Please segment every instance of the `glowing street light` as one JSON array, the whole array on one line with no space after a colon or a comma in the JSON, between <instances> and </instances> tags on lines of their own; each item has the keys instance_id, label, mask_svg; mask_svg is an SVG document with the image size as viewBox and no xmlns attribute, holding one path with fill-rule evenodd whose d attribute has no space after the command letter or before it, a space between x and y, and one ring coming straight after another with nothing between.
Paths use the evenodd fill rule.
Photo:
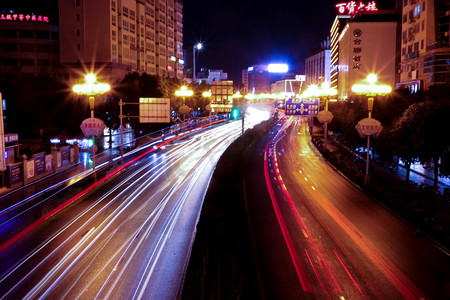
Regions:
<instances>
[{"instance_id":1,"label":"glowing street light","mask_svg":"<svg viewBox=\"0 0 450 300\"><path fill-rule=\"evenodd\" d=\"M352 91L359 95L364 95L368 97L368 118L362 120L357 123L356 128L361 136L367 136L367 145L366 166L366 170L364 182L364 186L368 185L369 179L369 161L370 157L369 153L370 149L370 135L378 135L382 128L381 124L378 120L372 119L372 114L374 98L376 96L383 96L389 94L393 89L388 85L381 84L377 84L378 79L376 74L369 74L364 82L352 85Z\"/></svg>"},{"instance_id":2,"label":"glowing street light","mask_svg":"<svg viewBox=\"0 0 450 300\"><path fill-rule=\"evenodd\" d=\"M94 114L95 96L107 93L111 88L109 84L105 83L97 82L96 75L91 73L85 75L85 83L79 84L74 85L72 89L75 94L81 95L85 95L89 96L89 102L91 113L91 119L94 119ZM94 133L92 133L92 138L93 142L92 145L93 171L95 171L95 152L94 145L95 147Z\"/></svg>"},{"instance_id":3,"label":"glowing street light","mask_svg":"<svg viewBox=\"0 0 450 300\"><path fill-rule=\"evenodd\" d=\"M324 147L326 150L327 144L327 135L328 131L327 124L331 121L333 117L332 113L328 111L328 107L329 97L337 95L337 91L335 88L331 88L329 82L322 82L321 86L313 85L309 85L305 91L301 94L300 98L308 98L317 97L325 99L325 111L320 111L317 116L320 122L324 124Z\"/></svg>"},{"instance_id":4,"label":"glowing street light","mask_svg":"<svg viewBox=\"0 0 450 300\"><path fill-rule=\"evenodd\" d=\"M189 97L193 96L193 91L188 89L186 86L181 86L181 88L179 90L175 91L175 95L183 98L183 106L179 108L178 112L182 114L183 114L183 122L185 118L185 113L186 115L189 111L189 109L185 104L185 97Z\"/></svg>"},{"instance_id":5,"label":"glowing street light","mask_svg":"<svg viewBox=\"0 0 450 300\"><path fill-rule=\"evenodd\" d=\"M193 78L194 84L196 81L196 50L198 51L202 49L203 45L200 43L199 43L193 46Z\"/></svg>"}]
</instances>

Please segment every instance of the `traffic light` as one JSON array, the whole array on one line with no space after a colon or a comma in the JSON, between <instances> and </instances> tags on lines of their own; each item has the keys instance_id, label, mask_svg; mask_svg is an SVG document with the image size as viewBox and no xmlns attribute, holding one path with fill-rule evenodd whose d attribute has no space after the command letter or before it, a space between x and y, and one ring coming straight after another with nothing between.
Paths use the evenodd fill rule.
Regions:
<instances>
[{"instance_id":1,"label":"traffic light","mask_svg":"<svg viewBox=\"0 0 450 300\"><path fill-rule=\"evenodd\" d=\"M240 115L239 109L237 107L233 107L231 113L231 117L233 120L237 120L239 117L239 113Z\"/></svg>"}]
</instances>

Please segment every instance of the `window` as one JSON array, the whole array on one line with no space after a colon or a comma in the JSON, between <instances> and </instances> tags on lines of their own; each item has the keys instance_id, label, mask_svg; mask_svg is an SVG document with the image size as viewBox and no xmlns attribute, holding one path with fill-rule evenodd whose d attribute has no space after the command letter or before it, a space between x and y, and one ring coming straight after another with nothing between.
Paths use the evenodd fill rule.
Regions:
<instances>
[{"instance_id":1,"label":"window","mask_svg":"<svg viewBox=\"0 0 450 300\"><path fill-rule=\"evenodd\" d=\"M421 40L421 49L424 49L424 40Z\"/></svg>"},{"instance_id":2,"label":"window","mask_svg":"<svg viewBox=\"0 0 450 300\"><path fill-rule=\"evenodd\" d=\"M5 58L4 61L4 66L18 66L18 59L12 58Z\"/></svg>"},{"instance_id":3,"label":"window","mask_svg":"<svg viewBox=\"0 0 450 300\"><path fill-rule=\"evenodd\" d=\"M403 47L402 50L402 56L405 56L406 54L406 47Z\"/></svg>"},{"instance_id":4,"label":"window","mask_svg":"<svg viewBox=\"0 0 450 300\"><path fill-rule=\"evenodd\" d=\"M128 45L129 43L129 37L128 36L124 34L123 37L123 44Z\"/></svg>"},{"instance_id":5,"label":"window","mask_svg":"<svg viewBox=\"0 0 450 300\"><path fill-rule=\"evenodd\" d=\"M6 38L16 38L17 36L17 31L15 30L4 30L3 33L3 37Z\"/></svg>"},{"instance_id":6,"label":"window","mask_svg":"<svg viewBox=\"0 0 450 300\"><path fill-rule=\"evenodd\" d=\"M115 15L112 15L112 25L115 26L116 26L116 21L117 19Z\"/></svg>"},{"instance_id":7,"label":"window","mask_svg":"<svg viewBox=\"0 0 450 300\"><path fill-rule=\"evenodd\" d=\"M19 37L22 38L34 38L34 34L33 31L20 30L19 33Z\"/></svg>"},{"instance_id":8,"label":"window","mask_svg":"<svg viewBox=\"0 0 450 300\"><path fill-rule=\"evenodd\" d=\"M54 40L59 40L59 32L52 32L51 35L51 39Z\"/></svg>"},{"instance_id":9,"label":"window","mask_svg":"<svg viewBox=\"0 0 450 300\"><path fill-rule=\"evenodd\" d=\"M80 29L77 29L76 31L76 35L78 38L81 34L81 33Z\"/></svg>"},{"instance_id":10,"label":"window","mask_svg":"<svg viewBox=\"0 0 450 300\"><path fill-rule=\"evenodd\" d=\"M36 52L46 53L50 53L50 46L48 45L36 45Z\"/></svg>"},{"instance_id":11,"label":"window","mask_svg":"<svg viewBox=\"0 0 450 300\"><path fill-rule=\"evenodd\" d=\"M131 33L135 33L135 31L136 25L132 23L130 25L130 31Z\"/></svg>"},{"instance_id":12,"label":"window","mask_svg":"<svg viewBox=\"0 0 450 300\"><path fill-rule=\"evenodd\" d=\"M425 24L425 20L422 20L422 31L424 31Z\"/></svg>"},{"instance_id":13,"label":"window","mask_svg":"<svg viewBox=\"0 0 450 300\"><path fill-rule=\"evenodd\" d=\"M50 37L50 36L49 32L41 31L36 31L36 38L39 39L49 39Z\"/></svg>"},{"instance_id":14,"label":"window","mask_svg":"<svg viewBox=\"0 0 450 300\"><path fill-rule=\"evenodd\" d=\"M22 52L34 52L34 45L30 44L22 44L24 45L20 45L21 51Z\"/></svg>"},{"instance_id":15,"label":"window","mask_svg":"<svg viewBox=\"0 0 450 300\"><path fill-rule=\"evenodd\" d=\"M116 41L117 37L116 35L116 31L114 30L112 30L112 40L115 41Z\"/></svg>"},{"instance_id":16,"label":"window","mask_svg":"<svg viewBox=\"0 0 450 300\"><path fill-rule=\"evenodd\" d=\"M129 9L127 7L123 6L123 15L127 17L128 17Z\"/></svg>"},{"instance_id":17,"label":"window","mask_svg":"<svg viewBox=\"0 0 450 300\"><path fill-rule=\"evenodd\" d=\"M427 2L423 2L422 7L422 11L425 11L425 3Z\"/></svg>"},{"instance_id":18,"label":"window","mask_svg":"<svg viewBox=\"0 0 450 300\"><path fill-rule=\"evenodd\" d=\"M37 59L37 65L40 66L50 66L50 60L44 59Z\"/></svg>"},{"instance_id":19,"label":"window","mask_svg":"<svg viewBox=\"0 0 450 300\"><path fill-rule=\"evenodd\" d=\"M35 64L34 59L20 59L20 65L23 66L34 66Z\"/></svg>"},{"instance_id":20,"label":"window","mask_svg":"<svg viewBox=\"0 0 450 300\"><path fill-rule=\"evenodd\" d=\"M407 14L404 14L403 17L403 23L406 23L407 21Z\"/></svg>"},{"instance_id":21,"label":"window","mask_svg":"<svg viewBox=\"0 0 450 300\"><path fill-rule=\"evenodd\" d=\"M420 5L417 5L414 9L414 15L415 17L419 15L420 13Z\"/></svg>"},{"instance_id":22,"label":"window","mask_svg":"<svg viewBox=\"0 0 450 300\"><path fill-rule=\"evenodd\" d=\"M128 31L129 26L129 22L125 20L123 20L123 30Z\"/></svg>"},{"instance_id":23,"label":"window","mask_svg":"<svg viewBox=\"0 0 450 300\"><path fill-rule=\"evenodd\" d=\"M403 6L407 6L408 4L408 0L403 0Z\"/></svg>"},{"instance_id":24,"label":"window","mask_svg":"<svg viewBox=\"0 0 450 300\"><path fill-rule=\"evenodd\" d=\"M4 44L3 47L3 51L6 52L17 52L17 45L15 44Z\"/></svg>"},{"instance_id":25,"label":"window","mask_svg":"<svg viewBox=\"0 0 450 300\"><path fill-rule=\"evenodd\" d=\"M131 20L135 20L135 11L131 10L130 11L130 18Z\"/></svg>"},{"instance_id":26,"label":"window","mask_svg":"<svg viewBox=\"0 0 450 300\"><path fill-rule=\"evenodd\" d=\"M75 1L75 6L78 7L80 6L80 1L78 0Z\"/></svg>"},{"instance_id":27,"label":"window","mask_svg":"<svg viewBox=\"0 0 450 300\"><path fill-rule=\"evenodd\" d=\"M80 51L81 49L81 45L79 44L77 44L77 51Z\"/></svg>"},{"instance_id":28,"label":"window","mask_svg":"<svg viewBox=\"0 0 450 300\"><path fill-rule=\"evenodd\" d=\"M116 1L113 0L111 3L111 7L112 11L116 11Z\"/></svg>"}]
</instances>

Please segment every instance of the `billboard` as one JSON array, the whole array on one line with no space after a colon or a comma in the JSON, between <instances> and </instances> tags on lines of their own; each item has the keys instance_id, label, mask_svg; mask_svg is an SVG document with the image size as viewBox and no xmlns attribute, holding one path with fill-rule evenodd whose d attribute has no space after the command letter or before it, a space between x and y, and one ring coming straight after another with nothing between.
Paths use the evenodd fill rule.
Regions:
<instances>
[{"instance_id":1,"label":"billboard","mask_svg":"<svg viewBox=\"0 0 450 300\"><path fill-rule=\"evenodd\" d=\"M319 109L320 99L318 98L306 98L300 99L296 98L286 99L286 115L307 116L315 116L319 113Z\"/></svg>"},{"instance_id":2,"label":"billboard","mask_svg":"<svg viewBox=\"0 0 450 300\"><path fill-rule=\"evenodd\" d=\"M139 117L140 123L170 123L170 98L139 98Z\"/></svg>"}]
</instances>

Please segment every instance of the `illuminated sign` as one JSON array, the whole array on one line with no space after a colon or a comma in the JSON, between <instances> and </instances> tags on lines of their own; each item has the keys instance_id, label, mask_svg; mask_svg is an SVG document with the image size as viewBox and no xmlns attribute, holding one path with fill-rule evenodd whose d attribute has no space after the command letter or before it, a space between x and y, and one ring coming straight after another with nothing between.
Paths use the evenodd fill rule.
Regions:
<instances>
[{"instance_id":1,"label":"illuminated sign","mask_svg":"<svg viewBox=\"0 0 450 300\"><path fill-rule=\"evenodd\" d=\"M183 59L179 59L179 63L183 65L184 65L184 60Z\"/></svg>"},{"instance_id":2,"label":"illuminated sign","mask_svg":"<svg viewBox=\"0 0 450 300\"><path fill-rule=\"evenodd\" d=\"M320 99L318 98L306 98L304 99L292 98L286 100L286 111L285 109L286 115L307 116L316 116L319 112L319 107Z\"/></svg>"},{"instance_id":3,"label":"illuminated sign","mask_svg":"<svg viewBox=\"0 0 450 300\"><path fill-rule=\"evenodd\" d=\"M49 22L49 17L47 16L37 15L33 15L25 14L27 15L21 14L0 14L0 21L25 21L44 22Z\"/></svg>"},{"instance_id":4,"label":"illuminated sign","mask_svg":"<svg viewBox=\"0 0 450 300\"><path fill-rule=\"evenodd\" d=\"M296 75L295 78L295 80L300 81L306 81L306 75Z\"/></svg>"},{"instance_id":5,"label":"illuminated sign","mask_svg":"<svg viewBox=\"0 0 450 300\"><path fill-rule=\"evenodd\" d=\"M268 67L268 72L273 73L286 73L288 70L288 65L286 64L269 64Z\"/></svg>"},{"instance_id":6,"label":"illuminated sign","mask_svg":"<svg viewBox=\"0 0 450 300\"><path fill-rule=\"evenodd\" d=\"M377 11L378 9L376 5L375 1L370 2L366 4L362 2L357 3L356 1L349 1L351 2L335 4L338 9L339 14L348 14L352 15L360 11Z\"/></svg>"}]
</instances>

